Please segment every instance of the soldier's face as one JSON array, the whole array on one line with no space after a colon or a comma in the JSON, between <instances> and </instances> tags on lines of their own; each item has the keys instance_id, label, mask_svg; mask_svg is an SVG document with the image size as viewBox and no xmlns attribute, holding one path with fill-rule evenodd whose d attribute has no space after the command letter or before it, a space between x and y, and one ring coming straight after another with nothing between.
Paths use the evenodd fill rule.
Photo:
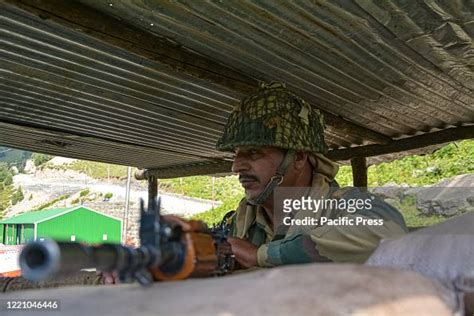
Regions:
<instances>
[{"instance_id":1,"label":"soldier's face","mask_svg":"<svg viewBox=\"0 0 474 316\"><path fill-rule=\"evenodd\" d=\"M272 176L274 176L278 167L284 158L284 152L280 149L272 147L251 147L243 146L237 148L235 151L235 158L232 167L232 171L238 174L240 182L245 191L247 199L254 199L262 192Z\"/></svg>"}]
</instances>

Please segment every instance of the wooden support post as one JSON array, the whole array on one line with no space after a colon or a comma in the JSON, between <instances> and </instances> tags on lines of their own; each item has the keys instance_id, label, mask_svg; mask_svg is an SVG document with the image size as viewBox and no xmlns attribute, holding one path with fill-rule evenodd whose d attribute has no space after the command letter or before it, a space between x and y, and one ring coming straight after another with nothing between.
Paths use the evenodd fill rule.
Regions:
<instances>
[{"instance_id":1,"label":"wooden support post","mask_svg":"<svg viewBox=\"0 0 474 316\"><path fill-rule=\"evenodd\" d=\"M158 195L158 181L156 176L150 175L148 178L148 205L152 205L153 201L155 201Z\"/></svg>"},{"instance_id":2,"label":"wooden support post","mask_svg":"<svg viewBox=\"0 0 474 316\"><path fill-rule=\"evenodd\" d=\"M353 176L353 185L356 187L362 187L367 188L368 179L367 178L367 165L366 158L364 157L355 157L351 159L352 172Z\"/></svg>"},{"instance_id":3,"label":"wooden support post","mask_svg":"<svg viewBox=\"0 0 474 316\"><path fill-rule=\"evenodd\" d=\"M127 180L126 185L125 204L124 217L122 233L122 244L126 244L127 240L127 236L129 220L130 196L131 175L131 173L132 167L128 166L127 169ZM109 172L110 168L110 166L108 163L107 168Z\"/></svg>"}]
</instances>

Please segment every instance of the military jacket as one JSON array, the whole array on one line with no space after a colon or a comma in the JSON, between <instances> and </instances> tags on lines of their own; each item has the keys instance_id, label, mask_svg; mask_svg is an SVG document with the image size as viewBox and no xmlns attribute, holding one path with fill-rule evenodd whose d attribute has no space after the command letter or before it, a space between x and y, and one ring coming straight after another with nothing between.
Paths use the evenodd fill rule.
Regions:
<instances>
[{"instance_id":1,"label":"military jacket","mask_svg":"<svg viewBox=\"0 0 474 316\"><path fill-rule=\"evenodd\" d=\"M371 199L371 209L360 209L355 213L340 209L336 211L329 209L319 212L297 211L294 218L303 218L312 217L321 222L321 217L326 217L325 223L330 219L333 224L339 220L340 225L326 224L303 226L292 226L288 229L273 228L263 208L259 206L253 206L242 200L234 214L229 217L230 235L239 238L249 241L258 247L257 257L258 265L264 267L268 267L280 265L314 262L344 262L361 263L365 262L379 244L380 240L399 237L408 231L402 216L396 209L373 195L357 188L340 188L336 185L331 187L327 197L334 199ZM375 222L379 225L343 225L351 222L355 224L356 220L361 223Z\"/></svg>"}]
</instances>

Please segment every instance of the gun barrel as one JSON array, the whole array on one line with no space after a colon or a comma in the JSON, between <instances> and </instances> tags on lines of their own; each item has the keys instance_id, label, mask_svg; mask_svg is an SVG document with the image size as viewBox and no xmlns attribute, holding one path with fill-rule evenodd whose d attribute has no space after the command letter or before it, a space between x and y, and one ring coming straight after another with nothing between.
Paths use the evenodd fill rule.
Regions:
<instances>
[{"instance_id":1,"label":"gun barrel","mask_svg":"<svg viewBox=\"0 0 474 316\"><path fill-rule=\"evenodd\" d=\"M129 261L130 256L126 255L132 251L124 246L109 244L104 244L97 246L88 246L77 243L57 242L50 240L31 242L25 246L20 255L20 266L24 277L32 281L41 281L56 276L66 275L80 271L81 269L94 268L103 271L111 271L123 265L124 261Z\"/></svg>"}]
</instances>

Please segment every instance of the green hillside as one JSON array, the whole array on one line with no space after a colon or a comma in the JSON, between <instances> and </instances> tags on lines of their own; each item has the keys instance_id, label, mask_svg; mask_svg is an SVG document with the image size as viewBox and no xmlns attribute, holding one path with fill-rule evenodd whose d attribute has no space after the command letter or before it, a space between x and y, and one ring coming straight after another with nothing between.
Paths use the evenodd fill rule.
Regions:
<instances>
[{"instance_id":1,"label":"green hillside","mask_svg":"<svg viewBox=\"0 0 474 316\"><path fill-rule=\"evenodd\" d=\"M27 160L31 157L32 153L28 151L26 151L4 147L0 146L0 163L5 163L8 167L16 166L19 170L23 169L25 165Z\"/></svg>"},{"instance_id":2,"label":"green hillside","mask_svg":"<svg viewBox=\"0 0 474 316\"><path fill-rule=\"evenodd\" d=\"M474 140L466 140L449 144L439 149L432 154L408 156L398 160L388 163L383 163L368 167L368 187L382 186L387 183L404 184L411 186L431 185L439 182L447 178L462 174L474 173ZM338 182L341 186L345 186L352 185L352 170L350 166L342 166L336 178Z\"/></svg>"},{"instance_id":3,"label":"green hillside","mask_svg":"<svg viewBox=\"0 0 474 316\"><path fill-rule=\"evenodd\" d=\"M10 166L5 162L0 162L0 219L3 218L5 211L12 203L15 204L23 199L23 193L21 187L15 189L13 185L13 174L11 173Z\"/></svg>"},{"instance_id":4,"label":"green hillside","mask_svg":"<svg viewBox=\"0 0 474 316\"><path fill-rule=\"evenodd\" d=\"M0 218L2 218L7 208L23 200L24 198L23 192L21 187L17 188L13 187L13 173L11 169L12 167L16 167L20 173L22 172L28 159L33 159L34 163L39 162L43 163L53 157L46 158L47 155L35 154L28 151L19 150L0 146Z\"/></svg>"},{"instance_id":5,"label":"green hillside","mask_svg":"<svg viewBox=\"0 0 474 316\"><path fill-rule=\"evenodd\" d=\"M83 172L89 176L98 179L118 178L122 178L127 176L127 167L125 166L109 164L98 162L88 161L82 160L78 160L66 167L76 171Z\"/></svg>"}]
</instances>

